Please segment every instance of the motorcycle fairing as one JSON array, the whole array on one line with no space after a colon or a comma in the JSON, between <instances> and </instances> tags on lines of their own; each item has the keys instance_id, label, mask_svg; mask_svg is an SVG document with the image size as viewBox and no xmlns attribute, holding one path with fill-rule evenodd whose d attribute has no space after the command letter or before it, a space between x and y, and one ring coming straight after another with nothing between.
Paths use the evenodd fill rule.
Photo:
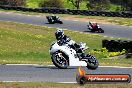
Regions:
<instances>
[{"instance_id":1,"label":"motorcycle fairing","mask_svg":"<svg viewBox=\"0 0 132 88\"><path fill-rule=\"evenodd\" d=\"M50 52L51 56L54 52L61 51L67 55L70 59L69 60L69 66L87 66L87 63L84 61L80 61L78 57L76 57L76 51L73 49L69 47L66 46L68 45L59 46L57 43L57 41L52 47L51 49L53 50L50 50ZM53 46L57 47L54 49Z\"/></svg>"}]
</instances>

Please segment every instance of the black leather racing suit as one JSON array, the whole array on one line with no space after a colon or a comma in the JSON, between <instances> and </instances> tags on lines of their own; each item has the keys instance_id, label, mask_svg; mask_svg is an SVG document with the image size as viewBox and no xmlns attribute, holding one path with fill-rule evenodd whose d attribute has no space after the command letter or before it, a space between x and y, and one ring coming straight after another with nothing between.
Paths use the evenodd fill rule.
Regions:
<instances>
[{"instance_id":1,"label":"black leather racing suit","mask_svg":"<svg viewBox=\"0 0 132 88\"><path fill-rule=\"evenodd\" d=\"M68 42L72 41L71 40L68 36L64 35L61 39L57 39L57 41L60 46L64 44L68 43L68 45L72 48L78 53L82 53L82 50L80 50L80 45L76 43L69 44Z\"/></svg>"},{"instance_id":2,"label":"black leather racing suit","mask_svg":"<svg viewBox=\"0 0 132 88\"><path fill-rule=\"evenodd\" d=\"M58 43L60 46L64 44L65 44L71 40L68 36L65 35L61 38L56 38Z\"/></svg>"},{"instance_id":3,"label":"black leather racing suit","mask_svg":"<svg viewBox=\"0 0 132 88\"><path fill-rule=\"evenodd\" d=\"M77 52L80 58L80 59L85 58L90 56L90 54L86 54L80 49L80 45L76 43L69 44L68 42L72 41L71 40L68 36L64 35L62 38L58 39L57 40L57 41L60 46L67 43L67 44Z\"/></svg>"}]
</instances>

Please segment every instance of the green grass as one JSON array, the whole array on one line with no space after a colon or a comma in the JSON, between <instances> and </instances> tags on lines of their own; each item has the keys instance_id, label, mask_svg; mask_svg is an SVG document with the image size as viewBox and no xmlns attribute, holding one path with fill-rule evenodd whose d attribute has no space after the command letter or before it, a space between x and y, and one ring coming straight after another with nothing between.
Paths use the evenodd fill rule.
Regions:
<instances>
[{"instance_id":1,"label":"green grass","mask_svg":"<svg viewBox=\"0 0 132 88\"><path fill-rule=\"evenodd\" d=\"M16 83L14 82L12 83L0 83L0 87L3 88L63 88L61 87L66 88L132 88L132 84L86 84L82 86L83 85L75 84L70 84L56 83L37 83L31 82L23 83L25 82L20 83Z\"/></svg>"},{"instance_id":2,"label":"green grass","mask_svg":"<svg viewBox=\"0 0 132 88\"><path fill-rule=\"evenodd\" d=\"M126 66L127 67L132 66L131 63L132 65L131 61L132 63L132 58L126 59L121 58L123 59L115 59L117 58L113 59L107 59L109 58L105 59L99 59L99 61L101 64L102 65L107 66L105 65L110 66Z\"/></svg>"},{"instance_id":3,"label":"green grass","mask_svg":"<svg viewBox=\"0 0 132 88\"><path fill-rule=\"evenodd\" d=\"M22 61L29 62L27 61L40 62L44 62L49 61L49 56L48 51L50 43L54 40L53 36L54 30L43 27L39 27L30 25L22 25L9 22L0 22L1 26L0 27L0 46L0 59L5 61Z\"/></svg>"},{"instance_id":4,"label":"green grass","mask_svg":"<svg viewBox=\"0 0 132 88\"><path fill-rule=\"evenodd\" d=\"M0 21L0 58L0 62L1 64L14 63L18 63L16 64L23 63L42 64L51 64L51 58L50 60L49 50L51 42L55 40L54 33L56 29L52 28L48 28L43 26L36 26L28 24L22 24L10 22L4 22ZM74 40L78 42L85 42L90 48L90 50L95 49L100 49L102 45L102 40L108 38L106 39L111 39L107 37L106 38L101 35L85 33L68 30L65 30L65 34L66 34L72 38ZM96 56L99 59L100 63L100 65L117 65L128 66L132 66L132 59L127 60L125 59L120 59L122 60L115 59L115 60L114 64L112 61L114 60L108 60L107 59L108 63L104 63L107 61L105 59L101 59L103 58L103 55L101 54ZM88 52L89 52L89 50L85 51ZM117 63L119 64L116 64Z\"/></svg>"},{"instance_id":5,"label":"green grass","mask_svg":"<svg viewBox=\"0 0 132 88\"><path fill-rule=\"evenodd\" d=\"M121 25L132 26L132 18L128 18L118 17L112 17L98 16L86 16L78 15L74 17L78 18L82 18L91 19L101 20L107 22L109 22L115 24Z\"/></svg>"},{"instance_id":6,"label":"green grass","mask_svg":"<svg viewBox=\"0 0 132 88\"><path fill-rule=\"evenodd\" d=\"M132 18L124 18L118 17L114 18L110 17L109 19L106 19L110 22L115 23L121 25L132 26Z\"/></svg>"}]
</instances>

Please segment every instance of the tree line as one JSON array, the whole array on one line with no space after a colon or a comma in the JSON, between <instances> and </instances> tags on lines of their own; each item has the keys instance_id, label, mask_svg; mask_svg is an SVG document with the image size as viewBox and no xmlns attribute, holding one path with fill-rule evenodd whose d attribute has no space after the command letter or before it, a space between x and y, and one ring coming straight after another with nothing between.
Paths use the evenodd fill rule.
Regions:
<instances>
[{"instance_id":1,"label":"tree line","mask_svg":"<svg viewBox=\"0 0 132 88\"><path fill-rule=\"evenodd\" d=\"M26 4L26 0L0 0L0 5L4 5L13 6L25 6Z\"/></svg>"},{"instance_id":2,"label":"tree line","mask_svg":"<svg viewBox=\"0 0 132 88\"><path fill-rule=\"evenodd\" d=\"M132 12L132 0L110 0L112 4L113 3L119 5L121 5L123 11L124 10L131 10Z\"/></svg>"},{"instance_id":3,"label":"tree line","mask_svg":"<svg viewBox=\"0 0 132 88\"><path fill-rule=\"evenodd\" d=\"M86 5L88 9L95 10L107 10L110 6L110 4L113 4L120 5L122 9L120 10L125 11L132 11L132 0L68 0L69 2L73 2L71 3L77 8L75 9L80 9L80 4L84 1L88 4Z\"/></svg>"},{"instance_id":4,"label":"tree line","mask_svg":"<svg viewBox=\"0 0 132 88\"><path fill-rule=\"evenodd\" d=\"M124 11L132 11L132 0L67 0L67 3L72 3L72 4L75 8L79 10L80 8L81 3L85 2L86 4L86 6L88 10L92 10L105 11L109 9L111 4L113 4L121 6L121 10ZM63 2L64 4L63 0L42 0L42 2L38 5L41 7L53 7L60 8L64 8ZM4 5L15 6L26 6L26 0L0 0L0 5Z\"/></svg>"}]
</instances>

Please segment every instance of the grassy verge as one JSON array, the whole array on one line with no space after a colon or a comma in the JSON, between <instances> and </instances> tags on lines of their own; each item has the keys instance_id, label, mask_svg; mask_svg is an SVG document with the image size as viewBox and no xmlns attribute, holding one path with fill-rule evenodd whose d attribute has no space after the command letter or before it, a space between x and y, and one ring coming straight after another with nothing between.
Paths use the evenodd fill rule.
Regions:
<instances>
[{"instance_id":1,"label":"grassy verge","mask_svg":"<svg viewBox=\"0 0 132 88\"><path fill-rule=\"evenodd\" d=\"M132 26L132 18L128 18L116 17L111 17L97 16L89 16L75 15L61 14L54 14L57 15L63 18L68 17L70 17L70 19L73 18L73 19L77 19L81 20L81 19L89 21L96 21L102 23L109 23L121 25ZM12 10L0 10L0 12L10 12L23 14L28 15L41 15L39 16L52 15L48 13L43 13L29 12L18 11Z\"/></svg>"},{"instance_id":2,"label":"grassy verge","mask_svg":"<svg viewBox=\"0 0 132 88\"><path fill-rule=\"evenodd\" d=\"M112 17L98 16L86 16L78 15L74 17L77 18L84 18L88 20L88 19L92 19L95 20L93 19L98 20L111 23L113 24L124 25L128 26L132 26L132 18L128 18L118 17Z\"/></svg>"},{"instance_id":3,"label":"grassy verge","mask_svg":"<svg viewBox=\"0 0 132 88\"><path fill-rule=\"evenodd\" d=\"M127 67L132 66L131 64L132 60L131 61L132 58L128 59L99 59L100 64L104 66L107 66L105 65L110 66L126 66Z\"/></svg>"},{"instance_id":4,"label":"grassy verge","mask_svg":"<svg viewBox=\"0 0 132 88\"><path fill-rule=\"evenodd\" d=\"M51 42L55 40L54 33L56 29L52 28L49 28L41 26L36 26L28 24L22 24L10 22L4 22L0 21L0 59L0 63L3 64L11 63L18 64L22 63L25 64L29 64L27 63L34 64L51 64L51 61L49 53L49 49ZM85 42L90 48L90 50L85 51L88 52L93 49L101 49L102 43L101 43L103 39L110 39L110 38L102 36L103 35L85 33L68 30L65 30L65 34L66 34L72 38L74 40L78 42ZM103 53L101 53L97 55L95 53L95 55L99 60L100 61L100 65L117 65L128 66L132 66L132 59L127 59L129 60L123 59L119 59L121 60L115 59L113 64L113 60L102 59L107 55L103 55ZM83 37L83 41L82 39ZM107 64L106 62L107 60Z\"/></svg>"},{"instance_id":5,"label":"grassy verge","mask_svg":"<svg viewBox=\"0 0 132 88\"><path fill-rule=\"evenodd\" d=\"M64 84L60 83L62 84L58 83L34 83L31 82L27 83L0 83L0 88L63 88L61 87L66 88L131 88L132 86L132 84L87 84L83 86L81 86L78 84Z\"/></svg>"}]
</instances>

